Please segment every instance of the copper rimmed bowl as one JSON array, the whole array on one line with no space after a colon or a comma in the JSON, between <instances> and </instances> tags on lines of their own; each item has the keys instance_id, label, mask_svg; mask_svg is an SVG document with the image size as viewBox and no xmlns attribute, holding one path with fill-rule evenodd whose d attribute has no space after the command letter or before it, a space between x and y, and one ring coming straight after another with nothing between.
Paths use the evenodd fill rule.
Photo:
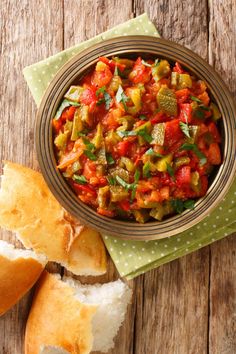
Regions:
<instances>
[{"instance_id":1,"label":"copper rimmed bowl","mask_svg":"<svg viewBox=\"0 0 236 354\"><path fill-rule=\"evenodd\" d=\"M75 56L61 68L47 89L38 111L36 126L36 149L39 162L45 180L54 195L64 208L82 222L106 234L118 236L128 239L145 240L164 238L181 232L200 222L205 216L211 212L222 199L232 183L236 170L236 109L230 93L223 81L215 71L202 59L187 48L167 40L146 36L129 36L120 37L105 41L90 48ZM178 61L197 77L204 80L207 84L212 100L216 102L222 114L220 125L221 133L223 138L222 149L223 163L211 178L207 195L197 201L194 210L187 210L182 214L174 216L162 221L152 221L145 224L108 218L99 215L88 206L79 200L56 167L53 145L52 126L51 122L63 96L70 86L92 69L100 56L106 56L110 57L115 55L126 57L136 57L140 55L146 59L154 57L165 58L171 62Z\"/></svg>"}]
</instances>

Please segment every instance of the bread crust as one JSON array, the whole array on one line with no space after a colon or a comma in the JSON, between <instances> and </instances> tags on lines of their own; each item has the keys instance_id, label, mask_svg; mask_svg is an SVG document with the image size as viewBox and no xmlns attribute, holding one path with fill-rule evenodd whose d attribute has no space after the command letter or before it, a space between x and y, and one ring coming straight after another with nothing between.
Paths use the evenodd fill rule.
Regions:
<instances>
[{"instance_id":1,"label":"bread crust","mask_svg":"<svg viewBox=\"0 0 236 354\"><path fill-rule=\"evenodd\" d=\"M40 173L26 167L10 162L5 162L4 173L2 180L0 194L0 226L9 230L16 232L18 237L26 248L31 248L37 253L41 253L46 255L48 260L57 262L63 265L69 270L78 275L99 275L106 272L106 254L104 245L99 233L88 228L84 230L84 226L82 225L65 211L51 193Z\"/></svg>"},{"instance_id":2,"label":"bread crust","mask_svg":"<svg viewBox=\"0 0 236 354\"><path fill-rule=\"evenodd\" d=\"M75 296L75 291L70 286L56 278L57 277L44 271L39 281L35 294L26 326L25 339L25 354L38 354L43 346L55 346L63 348L72 354L87 354L91 351L93 339L92 332L92 318L98 306L82 304Z\"/></svg>"},{"instance_id":3,"label":"bread crust","mask_svg":"<svg viewBox=\"0 0 236 354\"><path fill-rule=\"evenodd\" d=\"M0 316L2 315L14 305L18 302L21 297L35 284L44 268L44 265L39 262L33 258L24 258L20 257L15 259L10 259L1 254L0 255Z\"/></svg>"}]
</instances>

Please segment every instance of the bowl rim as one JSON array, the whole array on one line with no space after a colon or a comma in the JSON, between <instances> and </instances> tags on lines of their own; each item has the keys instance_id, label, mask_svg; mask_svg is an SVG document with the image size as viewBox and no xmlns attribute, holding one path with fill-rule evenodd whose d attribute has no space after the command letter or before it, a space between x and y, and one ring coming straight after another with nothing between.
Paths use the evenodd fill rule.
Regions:
<instances>
[{"instance_id":1,"label":"bowl rim","mask_svg":"<svg viewBox=\"0 0 236 354\"><path fill-rule=\"evenodd\" d=\"M221 78L212 67L197 54L180 44L161 38L137 35L112 38L96 44L84 50L77 54L61 67L49 85L44 94L37 113L35 131L36 153L43 176L49 188L61 205L81 222L105 234L120 237L124 239L143 240L159 239L172 236L184 231L197 224L213 210L225 196L233 181L236 169L236 106L229 90ZM135 56L139 53L167 58L172 61L177 60L200 78L207 82L211 96L220 98L220 105L216 98L217 103L227 119L223 121L225 137L224 154L224 160L205 196L196 201L195 210L186 210L182 214L173 216L163 221L151 221L144 224L133 222L107 218L98 214L92 209L77 198L60 173L56 168L55 158L53 150L51 120L65 92L75 79L80 76L97 62L99 56L105 56L133 54ZM223 91L217 94L215 83ZM213 191L218 187L216 199L214 198ZM78 65L80 69L76 77L75 75ZM233 154L230 157L229 151Z\"/></svg>"}]
</instances>

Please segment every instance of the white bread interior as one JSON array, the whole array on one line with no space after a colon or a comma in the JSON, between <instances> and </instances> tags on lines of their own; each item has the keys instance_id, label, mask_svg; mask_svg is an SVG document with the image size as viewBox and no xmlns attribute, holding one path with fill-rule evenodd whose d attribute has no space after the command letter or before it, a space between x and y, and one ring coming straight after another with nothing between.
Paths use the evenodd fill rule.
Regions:
<instances>
[{"instance_id":1,"label":"white bread interior","mask_svg":"<svg viewBox=\"0 0 236 354\"><path fill-rule=\"evenodd\" d=\"M114 347L114 339L118 332L118 331L124 320L127 309L127 305L131 302L132 292L128 285L120 280L103 284L83 285L80 282L68 277L64 277L62 280L75 289L75 295L78 300L86 304L97 305L97 310L92 320L93 345L92 348L93 351L100 351L105 353L109 350Z\"/></svg>"},{"instance_id":2,"label":"white bread interior","mask_svg":"<svg viewBox=\"0 0 236 354\"><path fill-rule=\"evenodd\" d=\"M49 261L54 261L59 263L75 274L80 275L98 275L106 273L106 254L104 245L99 233L82 225L65 211L54 197L47 186L41 174L21 165L9 162L5 162L4 169L4 173L2 177L0 195L0 226L8 230L16 232L17 236L26 248L32 249L38 254L42 254L46 255Z\"/></svg>"},{"instance_id":3,"label":"white bread interior","mask_svg":"<svg viewBox=\"0 0 236 354\"><path fill-rule=\"evenodd\" d=\"M36 255L33 251L13 248L15 246L4 241L0 240L0 315L2 315L20 300L20 299L35 283L38 279L46 264L47 260L43 255Z\"/></svg>"}]
</instances>

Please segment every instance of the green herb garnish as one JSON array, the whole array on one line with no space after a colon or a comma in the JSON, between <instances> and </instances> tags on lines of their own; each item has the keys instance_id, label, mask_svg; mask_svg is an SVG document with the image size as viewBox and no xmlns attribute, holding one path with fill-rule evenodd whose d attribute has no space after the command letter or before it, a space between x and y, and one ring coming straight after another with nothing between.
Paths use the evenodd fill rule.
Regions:
<instances>
[{"instance_id":1,"label":"green herb garnish","mask_svg":"<svg viewBox=\"0 0 236 354\"><path fill-rule=\"evenodd\" d=\"M106 178L109 184L111 185L115 185L115 181L114 177L111 176L107 176Z\"/></svg>"},{"instance_id":2,"label":"green herb garnish","mask_svg":"<svg viewBox=\"0 0 236 354\"><path fill-rule=\"evenodd\" d=\"M156 58L158 59L155 59L154 66L158 66L160 63L160 59Z\"/></svg>"},{"instance_id":3,"label":"green herb garnish","mask_svg":"<svg viewBox=\"0 0 236 354\"><path fill-rule=\"evenodd\" d=\"M116 64L114 72L114 76L119 76L119 73L117 65Z\"/></svg>"},{"instance_id":4,"label":"green herb garnish","mask_svg":"<svg viewBox=\"0 0 236 354\"><path fill-rule=\"evenodd\" d=\"M194 111L194 116L198 118L199 119L204 119L205 117L205 115L203 111L199 109L198 109Z\"/></svg>"},{"instance_id":5,"label":"green herb garnish","mask_svg":"<svg viewBox=\"0 0 236 354\"><path fill-rule=\"evenodd\" d=\"M137 131L137 135L141 136L146 142L151 143L152 139L153 140L152 136L148 133L146 126L144 129Z\"/></svg>"},{"instance_id":6,"label":"green herb garnish","mask_svg":"<svg viewBox=\"0 0 236 354\"><path fill-rule=\"evenodd\" d=\"M94 144L89 141L89 140L84 137L83 136L83 141L86 146L86 147L89 151L94 152L94 151L96 148Z\"/></svg>"},{"instance_id":7,"label":"green herb garnish","mask_svg":"<svg viewBox=\"0 0 236 354\"><path fill-rule=\"evenodd\" d=\"M163 155L155 152L153 149L154 148L150 148L144 153L147 155L149 155L154 156L159 158L163 157Z\"/></svg>"},{"instance_id":8,"label":"green herb garnish","mask_svg":"<svg viewBox=\"0 0 236 354\"><path fill-rule=\"evenodd\" d=\"M112 101L112 99L109 93L105 92L104 95L105 102L105 106L106 110L109 110L111 101Z\"/></svg>"},{"instance_id":9,"label":"green herb garnish","mask_svg":"<svg viewBox=\"0 0 236 354\"><path fill-rule=\"evenodd\" d=\"M134 199L137 187L137 184L140 177L140 173L139 170L136 170L134 176L134 183L131 183L131 184L124 181L121 177L117 176L116 177L116 181L123 187L127 190L131 190L132 191L131 196L131 202Z\"/></svg>"},{"instance_id":10,"label":"green herb garnish","mask_svg":"<svg viewBox=\"0 0 236 354\"><path fill-rule=\"evenodd\" d=\"M116 131L119 136L122 137L132 136L136 136L138 134L134 131Z\"/></svg>"},{"instance_id":11,"label":"green herb garnish","mask_svg":"<svg viewBox=\"0 0 236 354\"><path fill-rule=\"evenodd\" d=\"M106 156L106 158L108 165L111 165L115 163L115 161L110 153L107 153Z\"/></svg>"},{"instance_id":12,"label":"green herb garnish","mask_svg":"<svg viewBox=\"0 0 236 354\"><path fill-rule=\"evenodd\" d=\"M123 89L121 85L120 84L117 92L116 95L116 100L118 103L121 102L123 103L125 110L127 110L127 107L126 102L129 101L129 97L126 96Z\"/></svg>"},{"instance_id":13,"label":"green herb garnish","mask_svg":"<svg viewBox=\"0 0 236 354\"><path fill-rule=\"evenodd\" d=\"M89 150L84 150L84 154L91 160L93 161L97 160L97 159L96 155Z\"/></svg>"},{"instance_id":14,"label":"green herb garnish","mask_svg":"<svg viewBox=\"0 0 236 354\"><path fill-rule=\"evenodd\" d=\"M74 173L73 178L73 179L76 183L81 184L86 184L87 182L87 178L86 180L85 176L81 175L75 175Z\"/></svg>"},{"instance_id":15,"label":"green herb garnish","mask_svg":"<svg viewBox=\"0 0 236 354\"><path fill-rule=\"evenodd\" d=\"M149 161L148 161L144 164L143 169L143 176L147 178L151 177L150 176L150 168L151 166Z\"/></svg>"},{"instance_id":16,"label":"green herb garnish","mask_svg":"<svg viewBox=\"0 0 236 354\"><path fill-rule=\"evenodd\" d=\"M60 118L62 113L63 113L64 109L70 106L76 106L76 107L80 106L80 103L71 101L66 99L64 99L58 109L56 113L55 118L57 121Z\"/></svg>"},{"instance_id":17,"label":"green herb garnish","mask_svg":"<svg viewBox=\"0 0 236 354\"><path fill-rule=\"evenodd\" d=\"M96 90L96 96L100 96L98 95L102 93L103 94L104 94L106 90L106 86L104 86L100 87L100 88Z\"/></svg>"},{"instance_id":18,"label":"green herb garnish","mask_svg":"<svg viewBox=\"0 0 236 354\"><path fill-rule=\"evenodd\" d=\"M168 174L170 175L172 179L175 179L174 171L171 165L167 163L166 162L166 166Z\"/></svg>"},{"instance_id":19,"label":"green herb garnish","mask_svg":"<svg viewBox=\"0 0 236 354\"><path fill-rule=\"evenodd\" d=\"M191 100L192 100L198 103L202 103L202 101L198 98L194 96L190 95Z\"/></svg>"},{"instance_id":20,"label":"green herb garnish","mask_svg":"<svg viewBox=\"0 0 236 354\"><path fill-rule=\"evenodd\" d=\"M189 138L191 138L190 136L189 125L187 123L181 122L179 124L180 128L185 135Z\"/></svg>"},{"instance_id":21,"label":"green herb garnish","mask_svg":"<svg viewBox=\"0 0 236 354\"><path fill-rule=\"evenodd\" d=\"M144 115L140 115L139 118L141 120L147 120L147 117Z\"/></svg>"},{"instance_id":22,"label":"green herb garnish","mask_svg":"<svg viewBox=\"0 0 236 354\"><path fill-rule=\"evenodd\" d=\"M190 199L185 201L184 201L177 199L171 201L171 204L175 211L176 212L179 214L180 214L186 209L194 209L195 201Z\"/></svg>"},{"instance_id":23,"label":"green herb garnish","mask_svg":"<svg viewBox=\"0 0 236 354\"><path fill-rule=\"evenodd\" d=\"M200 161L200 165L202 166L203 165L207 162L207 158L206 157L198 148L196 144L185 143L180 147L180 151L181 150L193 151L197 157L198 157Z\"/></svg>"}]
</instances>

